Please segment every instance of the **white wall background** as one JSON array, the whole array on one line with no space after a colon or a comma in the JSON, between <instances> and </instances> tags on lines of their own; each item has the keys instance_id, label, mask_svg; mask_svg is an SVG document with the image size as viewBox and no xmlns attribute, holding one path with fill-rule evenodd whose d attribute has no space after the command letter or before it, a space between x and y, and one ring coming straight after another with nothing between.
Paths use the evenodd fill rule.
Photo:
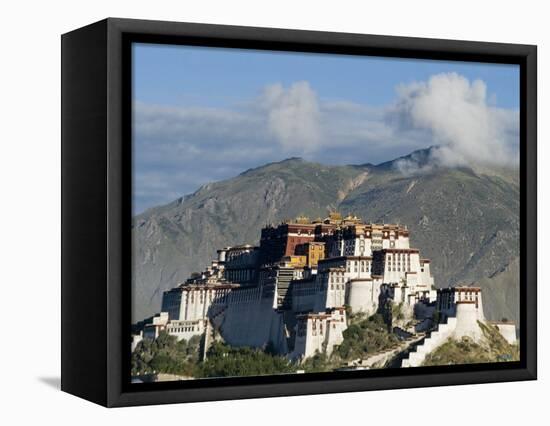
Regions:
<instances>
[{"instance_id":1,"label":"white wall background","mask_svg":"<svg viewBox=\"0 0 550 426\"><path fill-rule=\"evenodd\" d=\"M529 420L542 425L547 414L549 379L547 359L550 339L548 325L549 311L543 303L550 297L548 268L539 269L539 358L539 382L532 382L238 401L107 410L59 391L60 323L60 34L109 16L319 30L539 44L539 194L539 242L549 237L550 196L544 196L550 179L547 117L550 113L547 78L550 74L548 16L542 1L409 1L304 1L292 0L262 1L165 1L161 0L29 1L3 1L0 6L1 26L0 106L1 110L0 208L0 311L3 332L0 344L0 423L7 424L57 423L89 425L182 423L189 421L206 424L280 424L290 419L296 424L367 424L437 424L458 425L470 420L476 424L519 425ZM550 252L548 248L539 245L541 264Z\"/></svg>"}]
</instances>

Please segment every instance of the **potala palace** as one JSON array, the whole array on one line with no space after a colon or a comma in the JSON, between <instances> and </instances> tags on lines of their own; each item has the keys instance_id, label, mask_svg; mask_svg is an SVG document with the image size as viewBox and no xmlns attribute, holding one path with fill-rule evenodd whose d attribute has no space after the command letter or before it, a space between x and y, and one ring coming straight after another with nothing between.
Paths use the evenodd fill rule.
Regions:
<instances>
[{"instance_id":1,"label":"potala palace","mask_svg":"<svg viewBox=\"0 0 550 426\"><path fill-rule=\"evenodd\" d=\"M339 213L332 213L325 219L311 220L305 217L262 228L259 246L243 245L218 249L217 257L204 272L193 274L187 281L163 293L161 312L146 323L134 337L133 348L142 339L154 339L162 330L183 340L199 334L204 337L205 345L218 334L231 346L268 347L297 362L320 352L331 353L343 340L343 333L348 326L349 315L382 313L396 333L404 339L416 339L416 346L400 362L403 367L421 365L426 355L451 337L458 338L466 336L478 341L483 335L478 322L486 322L483 312L481 288L458 285L436 291L430 269L430 260L422 257L418 249L410 247L408 227L396 224L368 224L355 216L342 217ZM511 344L516 340L515 323L492 323ZM400 318L392 318L392 309L399 306Z\"/></svg>"}]
</instances>

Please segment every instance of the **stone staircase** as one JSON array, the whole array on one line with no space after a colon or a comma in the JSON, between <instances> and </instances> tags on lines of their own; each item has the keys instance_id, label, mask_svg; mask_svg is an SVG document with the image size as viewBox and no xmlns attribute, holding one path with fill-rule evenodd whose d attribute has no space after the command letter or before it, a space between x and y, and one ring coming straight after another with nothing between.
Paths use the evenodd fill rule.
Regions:
<instances>
[{"instance_id":1,"label":"stone staircase","mask_svg":"<svg viewBox=\"0 0 550 426\"><path fill-rule=\"evenodd\" d=\"M424 339L424 333L413 335L403 340L399 345L372 354L365 358L348 362L348 367L359 367L372 368L375 364L380 365L384 365L397 355L405 351L410 347L413 346Z\"/></svg>"},{"instance_id":2,"label":"stone staircase","mask_svg":"<svg viewBox=\"0 0 550 426\"><path fill-rule=\"evenodd\" d=\"M457 320L454 316L447 319L447 323L439 324L437 330L432 332L429 336L425 338L423 342L416 347L415 350L410 352L407 358L402 359L401 367L416 367L421 365L424 361L427 355L443 343L450 337L451 337L456 327Z\"/></svg>"}]
</instances>

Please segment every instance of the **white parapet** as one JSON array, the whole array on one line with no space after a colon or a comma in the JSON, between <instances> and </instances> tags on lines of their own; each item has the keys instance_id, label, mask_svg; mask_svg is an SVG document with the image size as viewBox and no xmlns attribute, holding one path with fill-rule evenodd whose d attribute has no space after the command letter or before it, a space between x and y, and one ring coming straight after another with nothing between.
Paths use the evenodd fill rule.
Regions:
<instances>
[{"instance_id":1,"label":"white parapet","mask_svg":"<svg viewBox=\"0 0 550 426\"><path fill-rule=\"evenodd\" d=\"M287 352L282 313L273 308L276 303L276 288L249 287L232 292L227 302L227 307L223 313L223 318L218 322L220 334L227 343L233 346L265 347L271 343L279 353Z\"/></svg>"},{"instance_id":2,"label":"white parapet","mask_svg":"<svg viewBox=\"0 0 550 426\"><path fill-rule=\"evenodd\" d=\"M184 320L180 321L171 321L167 324L166 328L166 332L171 335L175 336L179 340L188 340L195 336L199 336L204 334L205 330L208 320L203 320L187 321Z\"/></svg>"}]
</instances>

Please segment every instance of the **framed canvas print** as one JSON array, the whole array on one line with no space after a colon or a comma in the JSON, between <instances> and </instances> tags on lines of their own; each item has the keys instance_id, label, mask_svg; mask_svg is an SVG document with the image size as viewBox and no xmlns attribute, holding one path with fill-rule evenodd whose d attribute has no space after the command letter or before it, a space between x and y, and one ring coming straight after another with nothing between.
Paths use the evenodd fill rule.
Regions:
<instances>
[{"instance_id":1,"label":"framed canvas print","mask_svg":"<svg viewBox=\"0 0 550 426\"><path fill-rule=\"evenodd\" d=\"M62 390L107 406L119 406L536 379L536 46L118 19L107 19L62 36Z\"/></svg>"}]
</instances>

